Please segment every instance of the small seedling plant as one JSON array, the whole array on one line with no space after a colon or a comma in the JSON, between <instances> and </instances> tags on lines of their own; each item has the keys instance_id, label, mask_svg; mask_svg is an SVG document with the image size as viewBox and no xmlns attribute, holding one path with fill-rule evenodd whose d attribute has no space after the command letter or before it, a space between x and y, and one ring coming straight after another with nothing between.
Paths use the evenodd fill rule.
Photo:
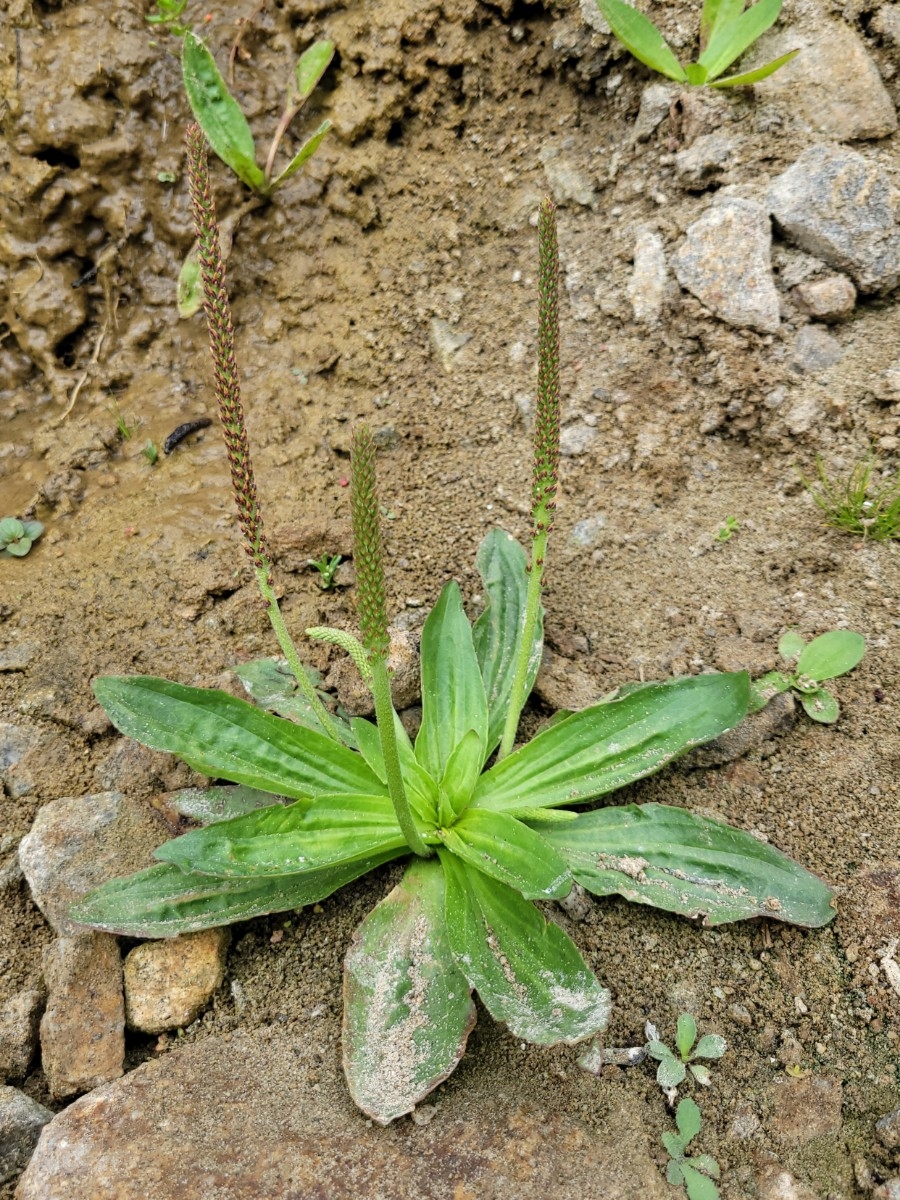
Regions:
<instances>
[{"instance_id":1,"label":"small seedling plant","mask_svg":"<svg viewBox=\"0 0 900 1200\"><path fill-rule=\"evenodd\" d=\"M728 542L740 529L740 524L736 517L732 516L727 516L722 524L718 529L715 535L716 540L720 542Z\"/></svg>"},{"instance_id":2,"label":"small seedling plant","mask_svg":"<svg viewBox=\"0 0 900 1200\"><path fill-rule=\"evenodd\" d=\"M44 527L42 523L33 520L23 521L16 518L7 517L0 520L0 555L20 558L26 556L30 551L34 543L43 533Z\"/></svg>"},{"instance_id":3,"label":"small seedling plant","mask_svg":"<svg viewBox=\"0 0 900 1200\"><path fill-rule=\"evenodd\" d=\"M876 464L873 456L855 464L847 477L842 479L828 475L821 456L816 457L817 481L813 482L801 475L802 482L818 507L823 511L829 526L875 541L900 539L900 473L887 474L879 481L876 477Z\"/></svg>"},{"instance_id":4,"label":"small seedling plant","mask_svg":"<svg viewBox=\"0 0 900 1200\"><path fill-rule=\"evenodd\" d=\"M702 1123L700 1109L692 1099L684 1098L679 1103L676 1112L677 1133L667 1132L662 1135L662 1141L669 1157L666 1174L667 1180L672 1186L684 1186L690 1200L719 1200L720 1193L714 1181L720 1179L720 1169L716 1160L708 1154L687 1154L687 1148L700 1131Z\"/></svg>"},{"instance_id":5,"label":"small seedling plant","mask_svg":"<svg viewBox=\"0 0 900 1200\"><path fill-rule=\"evenodd\" d=\"M856 667L865 654L865 639L858 633L846 630L826 632L808 643L796 631L789 631L782 636L778 646L779 654L788 662L796 660L791 670L770 672L753 682L751 689L750 712L760 711L776 695L789 690L794 692L808 716L817 723L830 724L837 720L840 712L837 700L822 684L847 673Z\"/></svg>"},{"instance_id":6,"label":"small seedling plant","mask_svg":"<svg viewBox=\"0 0 900 1200\"><path fill-rule=\"evenodd\" d=\"M319 573L319 584L322 590L330 590L334 583L335 574L342 561L341 554L331 555L324 553L318 560L309 559L307 564Z\"/></svg>"},{"instance_id":7,"label":"small seedling plant","mask_svg":"<svg viewBox=\"0 0 900 1200\"><path fill-rule=\"evenodd\" d=\"M155 0L154 9L145 15L145 20L149 24L165 30L176 36L180 37L187 33L190 27L180 23L187 7L188 0Z\"/></svg>"},{"instance_id":8,"label":"small seedling plant","mask_svg":"<svg viewBox=\"0 0 900 1200\"><path fill-rule=\"evenodd\" d=\"M658 1084L667 1095L673 1095L675 1089L684 1082L689 1073L700 1084L705 1087L711 1086L711 1079L708 1067L696 1060L716 1060L722 1057L727 1047L725 1039L717 1034L706 1034L698 1040L696 1021L691 1013L682 1013L677 1021L674 1051L660 1040L657 1029L648 1022L647 1029L648 1042L646 1048L648 1055L659 1063L656 1075Z\"/></svg>"},{"instance_id":9,"label":"small seedling plant","mask_svg":"<svg viewBox=\"0 0 900 1200\"><path fill-rule=\"evenodd\" d=\"M637 685L583 711L562 715L525 745L515 746L517 728L542 655L542 577L557 493L560 413L557 244L554 207L546 200L539 221L539 396L535 422L530 555L500 528L488 532L475 557L487 606L471 624L457 583L445 585L421 632L421 728L412 742L393 707L387 666L388 622L373 439L365 427L354 432L351 460L351 501L359 633L325 628L306 631L346 649L371 691L376 720L344 719L327 709L300 661L278 609L242 411L231 321L202 135L195 126L188 135L191 190L220 411L244 542L279 642L298 686L290 721L227 694L150 677L107 677L94 680L95 694L117 728L154 748L177 754L199 773L234 784L203 809L192 792L180 807L206 823L156 850L157 866L104 885L76 904L72 916L85 925L131 936L169 936L311 904L388 861L404 862L402 879L359 925L345 959L343 1041L344 1072L354 1101L372 1119L384 1124L408 1112L456 1068L476 1020L473 994L518 1039L541 1046L589 1040L607 1024L611 998L572 940L534 904L566 896L576 880L597 896L614 894L715 923L762 915L818 927L834 916L831 889L770 845L713 820L658 803L578 809L662 768L680 754L738 724L749 706L747 673L715 674Z\"/></svg>"},{"instance_id":10,"label":"small seedling plant","mask_svg":"<svg viewBox=\"0 0 900 1200\"><path fill-rule=\"evenodd\" d=\"M709 86L720 89L751 85L766 78L795 57L799 51L795 50L752 70L724 77L723 73L766 31L776 22L783 0L760 0L745 10L746 0L704 0L700 25L701 53L695 62L682 65L656 26L645 16L623 0L597 0L598 6L614 35L637 60L666 77L689 86Z\"/></svg>"}]
</instances>

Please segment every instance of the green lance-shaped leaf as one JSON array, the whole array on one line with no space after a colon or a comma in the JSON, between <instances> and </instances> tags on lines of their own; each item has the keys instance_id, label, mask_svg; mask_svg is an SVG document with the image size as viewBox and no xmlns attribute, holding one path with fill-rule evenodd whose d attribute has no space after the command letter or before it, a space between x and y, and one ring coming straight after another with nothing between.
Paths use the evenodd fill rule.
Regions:
<instances>
[{"instance_id":1,"label":"green lance-shaped leaf","mask_svg":"<svg viewBox=\"0 0 900 1200\"><path fill-rule=\"evenodd\" d=\"M412 744L399 716L394 712L393 716L398 754L405 789L411 808L423 824L433 827L437 822L438 785L417 761ZM353 718L351 722L352 731L363 757L380 780L385 783L387 777L380 734L376 725L362 718Z\"/></svg>"},{"instance_id":2,"label":"green lance-shaped leaf","mask_svg":"<svg viewBox=\"0 0 900 1200\"><path fill-rule=\"evenodd\" d=\"M503 530L494 529L481 541L476 558L476 566L483 582L487 604L485 610L474 623L472 633L475 652L481 672L489 709L488 732L485 754L489 756L499 743L503 730L514 678L518 645L523 630L528 580L526 555L519 543ZM529 659L525 695L530 694L540 665L543 637L543 609L539 613Z\"/></svg>"},{"instance_id":3,"label":"green lance-shaped leaf","mask_svg":"<svg viewBox=\"0 0 900 1200\"><path fill-rule=\"evenodd\" d=\"M316 42L302 54L295 69L295 79L296 91L292 99L295 104L304 102L312 93L333 59L335 48L334 42L327 40L321 40Z\"/></svg>"},{"instance_id":4,"label":"green lance-shaped leaf","mask_svg":"<svg viewBox=\"0 0 900 1200\"><path fill-rule=\"evenodd\" d=\"M177 283L176 300L179 316L184 319L194 316L200 309L203 303L203 287L199 257L199 249L196 242L182 263Z\"/></svg>"},{"instance_id":5,"label":"green lance-shaped leaf","mask_svg":"<svg viewBox=\"0 0 900 1200\"><path fill-rule=\"evenodd\" d=\"M274 179L271 186L274 189L298 172L302 167L313 155L332 127L332 122L326 118L304 143L285 169Z\"/></svg>"},{"instance_id":6,"label":"green lance-shaped leaf","mask_svg":"<svg viewBox=\"0 0 900 1200\"><path fill-rule=\"evenodd\" d=\"M202 40L189 31L184 37L183 58L183 80L188 100L194 115L212 149L250 188L264 195L268 186L263 172L256 163L252 132L238 104L230 93L210 51Z\"/></svg>"},{"instance_id":7,"label":"green lance-shaped leaf","mask_svg":"<svg viewBox=\"0 0 900 1200\"><path fill-rule=\"evenodd\" d=\"M385 788L358 754L319 733L278 718L221 691L194 688L153 677L135 676L131 677L100 677L93 682L95 695L117 729L151 748L173 753L205 775L299 799L337 793L379 794Z\"/></svg>"},{"instance_id":8,"label":"green lance-shaped leaf","mask_svg":"<svg viewBox=\"0 0 900 1200\"><path fill-rule=\"evenodd\" d=\"M620 894L629 900L691 917L701 917L707 926L760 916L810 927L826 925L835 915L833 890L776 848L728 825L672 807L649 804L607 807L579 815L577 821L559 826L540 825L541 835L562 854L578 883L596 895Z\"/></svg>"},{"instance_id":9,"label":"green lance-shaped leaf","mask_svg":"<svg viewBox=\"0 0 900 1200\"><path fill-rule=\"evenodd\" d=\"M688 82L685 72L658 29L647 17L621 0L597 0L598 7L616 37L634 57L652 69L678 82Z\"/></svg>"},{"instance_id":10,"label":"green lance-shaped leaf","mask_svg":"<svg viewBox=\"0 0 900 1200\"><path fill-rule=\"evenodd\" d=\"M571 891L573 879L565 860L540 834L507 814L469 808L452 827L441 831L441 837L447 849L472 866L518 891L527 899L561 899Z\"/></svg>"},{"instance_id":11,"label":"green lance-shaped leaf","mask_svg":"<svg viewBox=\"0 0 900 1200\"><path fill-rule=\"evenodd\" d=\"M168 808L205 826L272 806L278 803L287 804L286 798L253 788L235 785L201 788L186 788L165 797ZM299 801L308 807L309 801Z\"/></svg>"},{"instance_id":12,"label":"green lance-shaped leaf","mask_svg":"<svg viewBox=\"0 0 900 1200\"><path fill-rule=\"evenodd\" d=\"M476 783L481 771L483 756L483 740L476 730L468 730L452 751L439 786L440 807L438 815L441 825L451 826L469 804Z\"/></svg>"},{"instance_id":13,"label":"green lance-shaped leaf","mask_svg":"<svg viewBox=\"0 0 900 1200\"><path fill-rule=\"evenodd\" d=\"M445 925L443 872L437 859L413 859L399 885L361 922L345 959L343 1041L344 1070L354 1102L371 1118L384 1125L409 1111L452 1072L460 1060L477 1017L469 986L454 962Z\"/></svg>"},{"instance_id":14,"label":"green lance-shaped leaf","mask_svg":"<svg viewBox=\"0 0 900 1200\"><path fill-rule=\"evenodd\" d=\"M718 25L714 35L698 60L699 64L707 70L710 79L716 79L752 44L775 23L781 10L782 0L760 0L735 20Z\"/></svg>"},{"instance_id":15,"label":"green lance-shaped leaf","mask_svg":"<svg viewBox=\"0 0 900 1200\"><path fill-rule=\"evenodd\" d=\"M683 1060L687 1060L696 1039L697 1033L696 1021L691 1013L681 1013L678 1019L676 1029L676 1047Z\"/></svg>"},{"instance_id":16,"label":"green lance-shaped leaf","mask_svg":"<svg viewBox=\"0 0 900 1200\"><path fill-rule=\"evenodd\" d=\"M395 856L392 852L300 875L265 878L224 879L196 873L186 873L174 865L160 864L130 876L112 880L91 892L70 909L70 919L89 927L128 937L156 938L169 937L245 920L271 913L288 911L323 900L339 888L374 869Z\"/></svg>"},{"instance_id":17,"label":"green lance-shaped leaf","mask_svg":"<svg viewBox=\"0 0 900 1200\"><path fill-rule=\"evenodd\" d=\"M795 668L797 674L819 682L825 681L847 673L857 666L865 654L865 639L858 633L846 630L835 630L821 635L804 647Z\"/></svg>"},{"instance_id":18,"label":"green lance-shaped leaf","mask_svg":"<svg viewBox=\"0 0 900 1200\"><path fill-rule=\"evenodd\" d=\"M474 648L471 627L463 609L459 586L451 581L443 589L423 628L421 644L422 724L415 745L416 756L420 764L436 779L441 779L456 745L470 729L476 731L483 747L487 738L488 712L484 686Z\"/></svg>"},{"instance_id":19,"label":"green lance-shaped leaf","mask_svg":"<svg viewBox=\"0 0 900 1200\"><path fill-rule=\"evenodd\" d=\"M156 857L190 871L226 878L295 875L362 859L400 853L407 848L388 796L351 795L322 797L309 808L305 805L277 806L213 824L167 842L154 853Z\"/></svg>"},{"instance_id":20,"label":"green lance-shaped leaf","mask_svg":"<svg viewBox=\"0 0 900 1200\"><path fill-rule=\"evenodd\" d=\"M446 879L446 920L452 950L460 969L495 1019L504 1022L515 1036L538 1045L573 1044L590 1037L606 1027L610 1008L610 993L601 986L580 955L577 948L558 926L545 920L535 907L515 890L487 876L443 849L439 852Z\"/></svg>"},{"instance_id":21,"label":"green lance-shaped leaf","mask_svg":"<svg viewBox=\"0 0 900 1200\"><path fill-rule=\"evenodd\" d=\"M801 50L797 49L789 52L772 61L759 67L733 76L729 76L710 82L710 87L722 89L732 87L750 86L768 77L799 54Z\"/></svg>"},{"instance_id":22,"label":"green lance-shaped leaf","mask_svg":"<svg viewBox=\"0 0 900 1200\"><path fill-rule=\"evenodd\" d=\"M700 29L701 45L704 49L709 43L712 37L719 29L733 23L741 14L745 7L745 0L704 0L701 16Z\"/></svg>"},{"instance_id":23,"label":"green lance-shaped leaf","mask_svg":"<svg viewBox=\"0 0 900 1200\"><path fill-rule=\"evenodd\" d=\"M293 671L284 659L267 657L242 664L233 669L244 688L256 705L305 727L321 733L325 732L308 698L299 690ZM357 748L352 732L347 722L334 716L333 721L342 742L353 749ZM319 672L305 666L305 672L313 687L318 687L322 681Z\"/></svg>"},{"instance_id":24,"label":"green lance-shaped leaf","mask_svg":"<svg viewBox=\"0 0 900 1200\"><path fill-rule=\"evenodd\" d=\"M581 803L621 787L654 772L691 747L706 742L736 725L746 715L749 698L749 682L746 673L713 674L643 686L619 699L596 705L553 725L481 776L471 806L515 813L523 809Z\"/></svg>"}]
</instances>

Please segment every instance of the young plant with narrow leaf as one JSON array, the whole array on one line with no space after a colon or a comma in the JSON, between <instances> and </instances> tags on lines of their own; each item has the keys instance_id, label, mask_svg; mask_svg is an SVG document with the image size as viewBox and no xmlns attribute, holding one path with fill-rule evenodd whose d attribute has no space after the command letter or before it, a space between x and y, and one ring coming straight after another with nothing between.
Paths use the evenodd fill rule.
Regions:
<instances>
[{"instance_id":1,"label":"young plant with narrow leaf","mask_svg":"<svg viewBox=\"0 0 900 1200\"><path fill-rule=\"evenodd\" d=\"M666 1174L667 1180L672 1186L685 1186L689 1200L719 1200L720 1193L714 1181L720 1179L720 1169L716 1160L708 1154L687 1154L687 1148L700 1131L702 1120L699 1108L691 1098L680 1100L676 1113L677 1133L667 1132L662 1135L662 1141L669 1157Z\"/></svg>"},{"instance_id":2,"label":"young plant with narrow leaf","mask_svg":"<svg viewBox=\"0 0 900 1200\"><path fill-rule=\"evenodd\" d=\"M637 60L666 77L685 85L725 88L751 85L766 78L797 55L798 50L791 51L760 67L722 78L724 72L765 32L776 22L783 0L759 0L745 10L746 0L704 0L700 26L701 53L695 62L683 66L657 27L637 9L623 0L595 0L614 35Z\"/></svg>"},{"instance_id":3,"label":"young plant with narrow leaf","mask_svg":"<svg viewBox=\"0 0 900 1200\"><path fill-rule=\"evenodd\" d=\"M779 641L779 654L787 661L796 660L792 670L770 672L755 681L751 688L750 712L760 711L775 695L790 690L795 693L808 716L817 723L830 724L837 720L840 712L837 700L822 684L847 673L856 667L865 654L865 639L858 633L846 630L834 630L821 635L808 644L794 631L786 632Z\"/></svg>"},{"instance_id":4,"label":"young plant with narrow leaf","mask_svg":"<svg viewBox=\"0 0 900 1200\"><path fill-rule=\"evenodd\" d=\"M659 1085L668 1095L673 1095L675 1090L690 1075L704 1087L710 1086L711 1080L708 1067L696 1060L716 1060L722 1057L726 1049L725 1039L717 1034L706 1034L697 1041L697 1029L694 1017L689 1013L683 1013L678 1017L674 1051L660 1039L657 1029L648 1022L647 1027L647 1054L658 1062L656 1078Z\"/></svg>"},{"instance_id":5,"label":"young plant with narrow leaf","mask_svg":"<svg viewBox=\"0 0 900 1200\"><path fill-rule=\"evenodd\" d=\"M515 539L496 528L481 542L476 559L487 604L473 625L456 582L445 585L421 632L421 728L413 742L393 708L387 664L388 622L373 442L365 428L353 436L351 497L360 635L325 627L306 631L347 651L372 694L376 721L328 714L279 624L241 410L221 261L216 261L215 221L197 132L191 135L192 196L199 229L217 390L242 528L255 572L299 691L286 695L282 673L250 672L250 692L289 720L227 695L149 677L97 679L94 692L118 729L220 781L209 799L193 790L177 804L203 825L157 849L158 866L98 888L74 907L73 917L86 925L132 936L169 936L312 903L385 862L406 860L403 878L359 926L345 959L343 1061L350 1092L362 1110L383 1124L409 1111L456 1068L475 1020L472 992L519 1039L545 1046L588 1040L607 1023L610 997L570 938L533 903L562 898L577 880L597 895L613 893L715 923L763 914L815 927L833 917L831 889L769 845L716 822L659 804L576 812L577 808L657 771L682 753L736 725L748 711L750 681L744 672L643 684L551 724L524 746L514 744L520 717L537 672L542 646L541 590L547 541L554 517L559 447L558 259L554 208L545 201L539 220L539 369L530 561Z\"/></svg>"}]
</instances>

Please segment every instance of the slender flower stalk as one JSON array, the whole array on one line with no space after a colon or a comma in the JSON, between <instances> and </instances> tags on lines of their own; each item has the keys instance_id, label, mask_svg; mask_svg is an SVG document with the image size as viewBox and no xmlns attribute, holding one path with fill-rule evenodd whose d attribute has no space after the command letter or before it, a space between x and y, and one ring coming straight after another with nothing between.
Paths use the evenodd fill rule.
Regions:
<instances>
[{"instance_id":1,"label":"slender flower stalk","mask_svg":"<svg viewBox=\"0 0 900 1200\"><path fill-rule=\"evenodd\" d=\"M304 695L323 730L339 741L335 724L316 693L289 634L274 591L272 568L267 546L242 405L240 383L234 348L234 329L228 297L214 201L209 180L205 139L199 125L190 124L186 137L191 208L198 242L198 253L214 374L214 388L230 469L232 486L245 549L252 562L258 585L266 605L268 615L280 647Z\"/></svg>"},{"instance_id":2,"label":"slender flower stalk","mask_svg":"<svg viewBox=\"0 0 900 1200\"><path fill-rule=\"evenodd\" d=\"M368 428L363 426L355 430L351 448L351 504L354 556L357 580L358 611L362 643L367 652L370 671L369 684L373 697L389 792L399 824L408 845L418 856L429 857L433 852L424 842L414 823L401 772L395 727L395 718L386 661L389 645L385 580L375 472L375 446Z\"/></svg>"},{"instance_id":3,"label":"slender flower stalk","mask_svg":"<svg viewBox=\"0 0 900 1200\"><path fill-rule=\"evenodd\" d=\"M547 197L541 204L539 216L539 259L538 282L539 302L537 410L535 420L532 495L532 542L524 620L505 726L497 758L504 758L512 749L522 708L525 702L529 661L539 618L545 559L548 537L553 525L558 487L561 394L559 372L560 350L559 323L559 261L555 204Z\"/></svg>"}]
</instances>

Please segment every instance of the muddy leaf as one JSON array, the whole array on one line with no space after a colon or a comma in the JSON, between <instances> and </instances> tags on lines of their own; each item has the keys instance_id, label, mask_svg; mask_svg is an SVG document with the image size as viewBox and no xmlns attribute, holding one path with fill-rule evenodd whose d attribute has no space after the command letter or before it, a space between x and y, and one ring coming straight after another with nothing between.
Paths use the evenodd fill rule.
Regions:
<instances>
[{"instance_id":1,"label":"muddy leaf","mask_svg":"<svg viewBox=\"0 0 900 1200\"><path fill-rule=\"evenodd\" d=\"M312 93L334 56L335 44L327 40L321 40L316 42L302 54L295 69L296 99L299 103L305 101Z\"/></svg>"},{"instance_id":2,"label":"muddy leaf","mask_svg":"<svg viewBox=\"0 0 900 1200\"><path fill-rule=\"evenodd\" d=\"M730 826L669 806L649 804L605 808L578 815L578 820L561 826L541 826L541 835L561 852L579 883L596 895L620 894L627 899L691 917L701 916L708 926L759 916L811 927L827 924L835 915L832 889L774 847Z\"/></svg>"},{"instance_id":3,"label":"muddy leaf","mask_svg":"<svg viewBox=\"0 0 900 1200\"><path fill-rule=\"evenodd\" d=\"M501 739L512 687L518 645L524 622L528 575L525 552L516 540L502 530L494 529L482 541L477 552L476 565L485 589L487 607L473 624L473 642L488 702L489 716L486 754L492 753ZM543 614L541 610L530 657L525 695L530 694L540 665L543 642L542 631Z\"/></svg>"},{"instance_id":4,"label":"muddy leaf","mask_svg":"<svg viewBox=\"0 0 900 1200\"><path fill-rule=\"evenodd\" d=\"M87 926L123 936L152 938L169 937L245 920L266 914L291 910L325 899L339 888L379 866L393 856L387 854L305 874L262 879L225 879L185 872L173 865L161 864L124 878L114 879L91 892L71 908L70 918Z\"/></svg>"},{"instance_id":5,"label":"muddy leaf","mask_svg":"<svg viewBox=\"0 0 900 1200\"><path fill-rule=\"evenodd\" d=\"M453 961L444 920L444 876L437 859L412 861L399 885L369 914L358 928L345 960L343 1042L344 1068L352 1098L365 1113L383 1125L408 1112L452 1072L460 1060L477 1017L468 983Z\"/></svg>"},{"instance_id":6,"label":"muddy leaf","mask_svg":"<svg viewBox=\"0 0 900 1200\"><path fill-rule=\"evenodd\" d=\"M196 242L182 264L177 283L177 306L180 317L186 319L196 314L202 306L203 300L203 289L198 254L198 247Z\"/></svg>"},{"instance_id":7,"label":"muddy leaf","mask_svg":"<svg viewBox=\"0 0 900 1200\"><path fill-rule=\"evenodd\" d=\"M170 794L166 799L169 807L182 816L187 817L203 825L225 820L280 803L285 803L285 798L256 789L235 785L231 786L215 786L207 788L189 788Z\"/></svg>"},{"instance_id":8,"label":"muddy leaf","mask_svg":"<svg viewBox=\"0 0 900 1200\"><path fill-rule=\"evenodd\" d=\"M407 848L388 796L325 796L310 807L303 802L288 806L276 805L198 829L164 844L155 853L156 858L179 866L184 870L226 878L276 876L299 874L385 854L392 857Z\"/></svg>"},{"instance_id":9,"label":"muddy leaf","mask_svg":"<svg viewBox=\"0 0 900 1200\"><path fill-rule=\"evenodd\" d=\"M532 904L511 888L481 873L446 851L439 851L446 878L446 918L450 942L458 965L494 1018L505 1023L514 1035L537 1045L573 1044L590 1037L606 1027L610 1009L610 995L588 968L576 946L557 925L546 921Z\"/></svg>"},{"instance_id":10,"label":"muddy leaf","mask_svg":"<svg viewBox=\"0 0 900 1200\"><path fill-rule=\"evenodd\" d=\"M713 674L642 686L622 697L587 708L550 727L481 776L472 801L473 807L513 813L521 809L587 802L652 773L688 749L712 739L738 724L748 711L749 681L745 672L730 674Z\"/></svg>"},{"instance_id":11,"label":"muddy leaf","mask_svg":"<svg viewBox=\"0 0 900 1200\"><path fill-rule=\"evenodd\" d=\"M502 813L469 809L452 827L442 832L444 843L455 855L484 873L512 887L527 899L558 899L568 894L574 881L563 857L541 836L522 822Z\"/></svg>"}]
</instances>

